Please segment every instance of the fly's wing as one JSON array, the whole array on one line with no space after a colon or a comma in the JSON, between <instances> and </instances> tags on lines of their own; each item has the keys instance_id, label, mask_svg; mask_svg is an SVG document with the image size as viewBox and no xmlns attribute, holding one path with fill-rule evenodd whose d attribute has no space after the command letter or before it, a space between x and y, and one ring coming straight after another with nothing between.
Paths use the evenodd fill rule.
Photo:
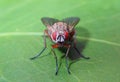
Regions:
<instances>
[{"instance_id":1,"label":"fly's wing","mask_svg":"<svg viewBox=\"0 0 120 82\"><path fill-rule=\"evenodd\" d=\"M59 21L60 20L52 18L46 17L42 17L44 18L41 18L42 23L46 26L49 27L53 25L55 23Z\"/></svg>"},{"instance_id":2,"label":"fly's wing","mask_svg":"<svg viewBox=\"0 0 120 82\"><path fill-rule=\"evenodd\" d=\"M71 32L76 25L77 25L80 20L78 17L69 17L62 20L62 21L66 23L68 26L69 31Z\"/></svg>"}]
</instances>

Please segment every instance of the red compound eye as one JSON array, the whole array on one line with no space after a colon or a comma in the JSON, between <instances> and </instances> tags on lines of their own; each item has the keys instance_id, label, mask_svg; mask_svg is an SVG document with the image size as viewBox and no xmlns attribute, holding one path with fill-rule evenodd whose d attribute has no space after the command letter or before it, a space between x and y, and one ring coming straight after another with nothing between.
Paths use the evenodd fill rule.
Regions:
<instances>
[{"instance_id":1,"label":"red compound eye","mask_svg":"<svg viewBox=\"0 0 120 82\"><path fill-rule=\"evenodd\" d=\"M69 39L68 38L69 33L68 32L64 32L65 38L65 39Z\"/></svg>"},{"instance_id":2,"label":"red compound eye","mask_svg":"<svg viewBox=\"0 0 120 82\"><path fill-rule=\"evenodd\" d=\"M52 39L52 40L56 41L57 32L53 32L51 37Z\"/></svg>"}]
</instances>

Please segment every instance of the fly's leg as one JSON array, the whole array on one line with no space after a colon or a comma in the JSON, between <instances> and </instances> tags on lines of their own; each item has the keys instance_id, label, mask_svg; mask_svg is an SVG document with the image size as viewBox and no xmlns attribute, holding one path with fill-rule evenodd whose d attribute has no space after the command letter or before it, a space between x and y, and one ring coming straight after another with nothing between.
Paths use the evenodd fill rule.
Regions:
<instances>
[{"instance_id":1,"label":"fly's leg","mask_svg":"<svg viewBox=\"0 0 120 82\"><path fill-rule=\"evenodd\" d=\"M46 40L45 31L44 33L44 37L43 35L44 39L44 48L37 54L33 57L29 59L33 60L37 58L43 53L46 48Z\"/></svg>"},{"instance_id":2,"label":"fly's leg","mask_svg":"<svg viewBox=\"0 0 120 82\"><path fill-rule=\"evenodd\" d=\"M59 74L58 73L58 60L55 52L52 47L52 51L54 55L56 62L56 70L55 75Z\"/></svg>"},{"instance_id":3,"label":"fly's leg","mask_svg":"<svg viewBox=\"0 0 120 82\"><path fill-rule=\"evenodd\" d=\"M66 60L66 67L69 74L70 74L70 72L68 62L68 55L70 48L70 47L69 45L65 56Z\"/></svg>"},{"instance_id":4,"label":"fly's leg","mask_svg":"<svg viewBox=\"0 0 120 82\"><path fill-rule=\"evenodd\" d=\"M74 47L76 51L77 51L80 56L81 57L85 59L91 59L88 57L86 57L80 53L81 52L77 49L76 44L76 37L74 37Z\"/></svg>"},{"instance_id":5,"label":"fly's leg","mask_svg":"<svg viewBox=\"0 0 120 82\"><path fill-rule=\"evenodd\" d=\"M88 57L86 57L80 53L78 49L75 47L74 47L76 51L77 51L80 56L81 57L85 59L91 59Z\"/></svg>"}]
</instances>

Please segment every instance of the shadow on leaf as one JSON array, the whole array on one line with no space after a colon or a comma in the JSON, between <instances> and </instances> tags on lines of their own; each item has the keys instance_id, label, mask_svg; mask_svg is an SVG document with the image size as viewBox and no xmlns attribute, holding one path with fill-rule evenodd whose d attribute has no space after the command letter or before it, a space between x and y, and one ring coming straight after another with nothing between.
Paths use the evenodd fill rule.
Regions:
<instances>
[{"instance_id":1,"label":"shadow on leaf","mask_svg":"<svg viewBox=\"0 0 120 82\"><path fill-rule=\"evenodd\" d=\"M82 37L89 38L90 36L90 34L88 30L82 27L77 27L76 30L77 41L76 46L79 51L81 55L85 55L82 53L85 48L86 48L88 41L88 39L80 39L80 37ZM71 60L75 60L80 58L80 56L75 50L72 46L71 49L69 53L69 57Z\"/></svg>"}]
</instances>

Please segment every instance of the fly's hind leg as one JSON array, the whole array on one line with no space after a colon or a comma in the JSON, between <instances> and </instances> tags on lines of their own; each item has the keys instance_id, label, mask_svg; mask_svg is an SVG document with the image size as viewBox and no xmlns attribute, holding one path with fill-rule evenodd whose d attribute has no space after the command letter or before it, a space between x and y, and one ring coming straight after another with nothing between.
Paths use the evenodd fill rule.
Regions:
<instances>
[{"instance_id":1,"label":"fly's hind leg","mask_svg":"<svg viewBox=\"0 0 120 82\"><path fill-rule=\"evenodd\" d=\"M86 57L80 53L81 52L77 49L76 44L76 37L74 37L74 47L77 52L80 56L81 57L85 59L90 59L90 57Z\"/></svg>"},{"instance_id":2,"label":"fly's hind leg","mask_svg":"<svg viewBox=\"0 0 120 82\"><path fill-rule=\"evenodd\" d=\"M74 47L76 51L77 51L80 56L81 57L85 59L91 59L88 57L86 57L80 53L78 49L75 47Z\"/></svg>"}]
</instances>

